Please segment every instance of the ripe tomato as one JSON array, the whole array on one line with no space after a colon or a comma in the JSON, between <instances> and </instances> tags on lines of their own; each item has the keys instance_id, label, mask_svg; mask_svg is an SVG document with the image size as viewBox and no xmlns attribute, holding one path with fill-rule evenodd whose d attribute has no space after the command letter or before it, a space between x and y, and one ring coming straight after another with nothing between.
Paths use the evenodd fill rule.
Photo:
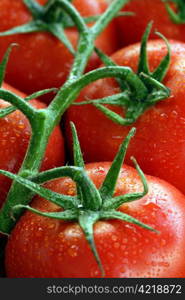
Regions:
<instances>
[{"instance_id":1,"label":"ripe tomato","mask_svg":"<svg viewBox=\"0 0 185 300\"><path fill-rule=\"evenodd\" d=\"M185 227L184 220L185 216L184 195L169 184L157 178L149 176L147 178L149 186L149 194L140 200L122 205L119 210L133 216L156 229L160 231L160 234L154 233L138 226L121 221L114 220L98 221L94 227L94 233L96 246L105 271L105 277L185 277L185 263L184 259L185 243L184 237L185 231ZM101 277L97 264L80 227L76 222L66 222L43 217L27 211L21 218L12 232L7 245L5 262L7 277L30 278L44 277L48 278L57 277L65 278L76 277ZM133 168L125 166L122 167L116 190L115 195L121 195L127 193L142 192L142 185L137 173ZM100 187L110 167L110 163L95 163L85 166L88 174L98 188ZM64 178L46 183L45 187L59 193L70 195L75 195L75 185L70 179ZM35 208L45 212L61 211L58 207L42 198L36 196L31 205Z\"/></svg>"},{"instance_id":2,"label":"ripe tomato","mask_svg":"<svg viewBox=\"0 0 185 300\"><path fill-rule=\"evenodd\" d=\"M8 46L13 42L19 44L19 47L13 50L8 66L7 72L6 81L26 93L31 94L32 92L51 87L59 87L64 83L68 74L73 61L73 57L65 46L58 40L48 33L42 32L37 33L13 35L5 37L0 37L0 59L4 54ZM0 0L0 33L19 25L26 23L31 20L31 15L23 3L23 0L11 1L13 0ZM82 15L87 17L101 14L105 9L106 5L104 0L75 0L72 2ZM114 24L112 24L97 38L96 45L109 55L116 50L116 36L114 30ZM66 29L66 33L73 46L76 45L78 37L77 29L71 28ZM88 65L88 69L96 68L99 63L99 60L96 54L93 54ZM45 4L48 0L36 0L41 4Z\"/></svg>"},{"instance_id":3,"label":"ripe tomato","mask_svg":"<svg viewBox=\"0 0 185 300\"><path fill-rule=\"evenodd\" d=\"M148 23L152 20L154 21L153 31L151 37L152 39L158 37L154 33L155 30L159 31L168 38L171 39L179 40L184 42L185 40L184 29L185 31L185 24L176 24L171 20L169 15L162 0L130 0L128 4L124 6L124 11L131 11L136 15L132 16L123 17L116 19L117 26L119 31L120 41L121 46L126 45L132 44L140 41L143 33ZM174 3L169 3L172 8L175 12L176 9Z\"/></svg>"},{"instance_id":4,"label":"ripe tomato","mask_svg":"<svg viewBox=\"0 0 185 300\"><path fill-rule=\"evenodd\" d=\"M17 110L4 118L0 118L0 169L8 170L14 173L18 172L24 158L30 137L31 132L31 128L28 121L25 116L21 112ZM63 165L64 163L64 143L62 134L58 125L54 130L50 138L47 148L44 160L42 164L42 170L44 170ZM10 186L11 181L6 177L0 175L0 207L5 199ZM39 109L39 108L43 108L46 106L38 100L33 100L29 102L35 107ZM25 97L25 95L4 83L3 88L7 89L15 93L20 96ZM0 109L7 107L10 104L0 99Z\"/></svg>"},{"instance_id":5,"label":"ripe tomato","mask_svg":"<svg viewBox=\"0 0 185 300\"><path fill-rule=\"evenodd\" d=\"M184 100L185 94L185 89L184 85L185 79L185 44L176 42L171 42L172 57L170 67L163 83L171 90L171 97L165 100L158 102L158 104L148 109L133 125L137 130L135 138L130 143L125 162L130 165L130 156L135 156L144 172L161 178L173 184L183 192L185 192L185 186L184 182L185 174L185 154L184 156L185 142L184 134L185 130L185 104ZM115 155L121 142L127 134L130 128L129 126L122 126L115 123L110 120L101 112L96 108L91 105L71 106L66 115L66 121L67 138L70 134L69 120L75 123L86 162L101 161L111 161ZM84 89L79 97L78 101L83 101L89 99L97 99L112 95L121 91L114 79L102 79L88 86ZM140 44L135 44L119 51L111 57L118 65L129 66L136 71L137 68ZM148 42L148 53L149 65L152 71L158 66L161 60L166 54L166 47L163 41L156 40ZM124 118L124 112L122 107L109 106L110 108L119 114Z\"/></svg>"}]
</instances>

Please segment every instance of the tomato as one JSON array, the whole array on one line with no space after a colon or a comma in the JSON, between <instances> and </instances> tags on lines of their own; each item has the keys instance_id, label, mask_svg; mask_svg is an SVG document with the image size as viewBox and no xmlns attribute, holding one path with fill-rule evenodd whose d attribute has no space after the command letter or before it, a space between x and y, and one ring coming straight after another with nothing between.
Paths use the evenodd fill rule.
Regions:
<instances>
[{"instance_id":1,"label":"tomato","mask_svg":"<svg viewBox=\"0 0 185 300\"><path fill-rule=\"evenodd\" d=\"M0 169L8 170L14 173L18 172L21 165L27 149L31 133L31 128L29 123L25 116L21 112L17 110L4 118L0 118ZM61 130L58 125L54 130L49 140L44 160L42 164L42 170L44 170L63 165L64 163L64 142ZM11 181L6 177L0 175L0 206L1 206L6 197L8 191L10 186ZM20 96L25 97L25 95L6 84L3 84L3 88L7 89L11 91ZM39 108L43 108L46 106L38 100L33 100L29 102L35 107L39 109ZM10 104L0 99L0 109L7 107Z\"/></svg>"},{"instance_id":2,"label":"tomato","mask_svg":"<svg viewBox=\"0 0 185 300\"><path fill-rule=\"evenodd\" d=\"M122 205L119 210L132 216L160 231L160 235L132 224L116 220L106 220L98 221L94 227L94 234L96 246L105 271L105 277L185 277L185 263L184 259L185 243L184 237L185 231L184 217L185 217L184 195L169 184L157 178L147 176L147 180L149 185L149 194L140 200ZM29 278L45 278L101 277L97 264L80 227L77 222L66 222L37 215L27 211L18 222L11 234L7 245L5 262L7 275L8 277ZM142 192L142 185L137 173L134 169L125 165L121 170L120 176L116 188L115 195L122 195L126 193ZM94 163L86 165L86 169L89 176L99 189L110 167L110 163L104 163ZM70 195L75 195L75 184L68 178L54 180L44 185L45 187L59 193ZM45 212L49 212L60 211L59 207L36 195L32 203L32 207Z\"/></svg>"},{"instance_id":3,"label":"tomato","mask_svg":"<svg viewBox=\"0 0 185 300\"><path fill-rule=\"evenodd\" d=\"M117 26L118 26L117 30L119 31L120 41L121 46L126 45L132 44L140 41L143 33L147 25L151 20L154 21L153 31L151 37L152 39L158 37L155 33L156 30L160 32L168 38L170 39L174 39L185 42L185 38L184 34L185 26L184 24L175 24L171 19L168 13L162 0L132 0L127 4L125 5L123 11L129 11L134 13L136 15L132 16L123 17L116 19ZM169 2L170 5L175 12L176 8L174 4Z\"/></svg>"},{"instance_id":4,"label":"tomato","mask_svg":"<svg viewBox=\"0 0 185 300\"><path fill-rule=\"evenodd\" d=\"M18 43L20 46L13 50L8 66L7 72L6 81L17 88L29 94L33 92L47 88L61 86L65 81L73 61L73 57L65 46L58 40L49 33L39 32L38 33L13 35L5 37L0 37L0 59L4 54L8 46L13 42ZM11 1L13 0L0 0L0 33L19 25L26 23L31 20L31 15L23 3L23 0ZM104 0L75 0L72 2L82 15L87 17L101 14L107 6ZM116 37L113 23L97 38L96 45L109 55L117 49ZM66 33L73 46L75 47L78 37L77 29L71 28L66 29ZM97 67L99 63L99 60L96 54L93 54L88 65L88 70ZM41 4L45 4L48 0L37 0ZM46 95L44 99L48 98Z\"/></svg>"},{"instance_id":5,"label":"tomato","mask_svg":"<svg viewBox=\"0 0 185 300\"><path fill-rule=\"evenodd\" d=\"M144 114L132 125L137 128L136 137L131 141L125 162L130 165L130 156L135 156L143 171L147 174L159 177L171 183L183 192L185 192L185 185L184 181L185 175L185 154L184 156L185 142L184 136L185 128L185 101L184 103L185 91L184 83L185 81L185 44L176 42L171 42L172 57L170 66L167 74L164 80L164 84L171 90L171 95L168 99L158 102L158 104L146 110ZM73 121L76 126L85 160L86 162L101 161L110 161L114 158L119 146L131 127L129 126L122 126L115 123L108 119L105 115L92 105L71 106L66 115L66 136L68 139L69 147L71 147L71 143L69 138L70 134L69 121ZM86 87L79 96L78 101L83 101L89 99L97 99L112 95L121 91L114 79L102 79ZM135 44L119 51L111 57L118 65L129 66L136 71L138 62L140 44ZM158 40L148 42L148 54L149 64L151 71L157 67L166 53L166 47L163 41ZM124 118L124 112L122 107L114 106L109 107Z\"/></svg>"}]
</instances>

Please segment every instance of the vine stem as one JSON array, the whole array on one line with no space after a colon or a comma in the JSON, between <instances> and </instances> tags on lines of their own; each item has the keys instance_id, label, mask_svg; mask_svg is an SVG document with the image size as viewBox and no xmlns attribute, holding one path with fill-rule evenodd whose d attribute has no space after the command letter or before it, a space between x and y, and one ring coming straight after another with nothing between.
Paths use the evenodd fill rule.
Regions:
<instances>
[{"instance_id":1,"label":"vine stem","mask_svg":"<svg viewBox=\"0 0 185 300\"><path fill-rule=\"evenodd\" d=\"M92 28L87 27L82 18L69 1L64 0L59 1L65 11L71 16L80 32L79 40L76 55L69 77L52 102L49 106L48 109L42 110L42 114L38 114L35 122L30 122L32 129L32 134L29 146L22 166L18 174L23 177L27 178L37 174L44 156L48 140L54 128L59 121L66 110L74 101L80 91L80 87L76 83L84 71L90 56L91 56L94 49L94 44L97 37L105 28L112 19L127 2L129 0L116 0L111 3L109 7ZM11 207L20 204L28 204L31 200L33 196L33 192L31 192L20 184L14 181L9 192L7 199L0 212L0 231L6 234L10 233L16 222L16 220L10 218ZM20 213L15 218L17 219L20 217Z\"/></svg>"}]
</instances>

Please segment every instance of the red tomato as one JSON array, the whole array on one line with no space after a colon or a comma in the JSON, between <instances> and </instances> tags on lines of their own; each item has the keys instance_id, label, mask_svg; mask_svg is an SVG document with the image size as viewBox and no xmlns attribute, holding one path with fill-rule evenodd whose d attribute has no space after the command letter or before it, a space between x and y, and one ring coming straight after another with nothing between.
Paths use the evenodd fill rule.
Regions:
<instances>
[{"instance_id":1,"label":"red tomato","mask_svg":"<svg viewBox=\"0 0 185 300\"><path fill-rule=\"evenodd\" d=\"M171 98L161 101L156 105L150 108L132 125L137 128L136 136L131 142L127 154L125 163L130 164L130 156L135 156L141 167L146 174L157 176L173 184L183 192L185 192L185 185L184 181L185 175L185 155L184 151L185 147L185 88L184 84L185 80L185 44L175 42L171 42L172 55L171 64L164 83L171 91ZM111 161L114 157L120 144L127 134L130 128L129 126L122 126L112 122L101 112L91 105L71 106L67 113L67 130L66 137L70 136L69 120L75 123L86 162L101 161ZM91 84L84 89L79 97L78 101L83 101L89 99L95 99L105 97L120 92L117 84L114 79L103 79ZM111 57L118 65L129 66L135 71L137 68L140 44L136 44L121 50ZM156 40L148 42L148 49L149 65L152 71L157 67L166 53L166 47L163 41ZM110 108L122 116L124 116L123 107L110 106Z\"/></svg>"},{"instance_id":2,"label":"red tomato","mask_svg":"<svg viewBox=\"0 0 185 300\"><path fill-rule=\"evenodd\" d=\"M185 214L185 196L169 184L157 178L149 176L147 178L150 192L146 197L134 202L125 204L120 207L121 211L133 216L156 229L160 231L160 234L154 233L135 225L120 221L114 220L98 221L94 227L94 233L97 250L100 256L105 272L105 277L185 277L185 263L184 259L185 243L184 235L185 233L185 226L184 222ZM97 264L80 227L77 223L61 221L39 216L27 211L21 218L12 232L6 248L6 257L5 261L7 274L8 277L29 278L29 277L36 278L44 277L48 278L97 277L101 276ZM130 167L124 166L121 171L116 190L115 195L121 195L127 193L142 192L142 184L135 170ZM88 174L98 188L99 188L110 166L110 163L94 163L86 166ZM71 195L75 195L75 184L69 179L64 178L47 183L46 187L56 192ZM58 207L42 198L36 196L31 205L35 208L46 212L60 211Z\"/></svg>"},{"instance_id":3,"label":"red tomato","mask_svg":"<svg viewBox=\"0 0 185 300\"><path fill-rule=\"evenodd\" d=\"M36 91L51 87L59 87L64 83L68 74L73 61L73 57L64 45L50 34L42 32L39 33L14 35L6 37L0 37L0 60L10 43L15 42L20 46L13 50L8 66L6 81L8 82L17 88L29 94ZM11 1L13 0L0 0L0 33L19 25L26 23L31 20L31 15L23 3L23 0ZM89 16L101 14L105 9L105 0L75 0L72 2L82 15L87 17ZM97 38L96 45L109 55L116 50L116 37L113 23ZM66 29L66 33L73 46L76 45L78 37L77 29L71 28ZM96 68L99 63L97 55L93 54L90 60L88 69ZM36 0L41 4L45 4L48 0Z\"/></svg>"},{"instance_id":4,"label":"red tomato","mask_svg":"<svg viewBox=\"0 0 185 300\"><path fill-rule=\"evenodd\" d=\"M31 128L29 123L25 116L18 110L13 113L9 115L4 118L0 118L0 169L7 170L14 173L18 172L21 165L27 149L31 133ZM44 160L42 164L42 170L44 170L63 165L64 163L64 143L62 134L58 125L54 130L49 140ZM0 175L0 207L5 199L10 186L11 181L6 177ZM5 83L2 87L9 90L20 96L25 97L25 95ZM39 108L43 108L46 106L38 100L33 100L29 102L35 107L39 109ZM10 104L0 99L0 109L7 107Z\"/></svg>"},{"instance_id":5,"label":"red tomato","mask_svg":"<svg viewBox=\"0 0 185 300\"><path fill-rule=\"evenodd\" d=\"M123 11L129 11L134 13L136 15L132 16L123 17L116 19L116 20L119 32L121 46L126 45L132 44L140 41L143 33L148 23L152 20L154 21L153 31L151 37L152 38L158 38L154 33L156 30L160 32L168 38L173 39L179 40L185 42L185 37L184 33L185 29L185 24L176 24L171 20L169 15L162 0L130 0L129 3L124 6ZM175 5L169 2L174 11L176 10Z\"/></svg>"}]
</instances>

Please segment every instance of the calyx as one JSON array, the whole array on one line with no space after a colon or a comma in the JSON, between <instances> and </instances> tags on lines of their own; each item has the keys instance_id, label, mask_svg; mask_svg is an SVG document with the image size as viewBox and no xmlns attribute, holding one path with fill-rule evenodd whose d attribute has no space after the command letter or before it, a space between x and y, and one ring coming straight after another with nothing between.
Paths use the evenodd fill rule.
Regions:
<instances>
[{"instance_id":1,"label":"calyx","mask_svg":"<svg viewBox=\"0 0 185 300\"><path fill-rule=\"evenodd\" d=\"M85 171L83 158L75 126L71 122L74 150L74 166L68 166L57 168L41 173L34 177L27 179L3 170L0 170L0 174L4 175L18 182L35 193L61 207L61 212L43 212L35 209L27 205L17 205L12 208L12 216L16 216L17 211L27 209L34 213L38 214L45 217L68 221L77 221L82 229L92 251L103 276L104 276L104 270L95 244L94 237L93 226L98 220L109 219L116 219L137 225L148 230L155 232L158 231L143 223L137 219L125 213L116 210L123 204L138 200L145 196L148 192L148 186L145 176L134 158L132 160L141 179L143 186L143 192L114 196L115 189L118 178L130 140L135 135L135 128L131 129L128 135L122 144L99 190L96 187ZM60 177L69 177L76 183L77 191L77 196L68 196L56 193L41 186L41 184Z\"/></svg>"},{"instance_id":2,"label":"calyx","mask_svg":"<svg viewBox=\"0 0 185 300\"><path fill-rule=\"evenodd\" d=\"M30 12L33 19L28 23L24 24L20 26L17 26L9 30L0 33L0 36L6 36L16 34L22 34L36 32L42 32L42 31L50 33L59 39L69 50L73 54L75 54L75 51L64 30L65 27L70 27L73 22L71 19L62 8L60 4L61 0L51 0L47 2L44 6L42 6L34 0L22 0ZM71 0L67 0L65 1L71 2Z\"/></svg>"},{"instance_id":3,"label":"calyx","mask_svg":"<svg viewBox=\"0 0 185 300\"><path fill-rule=\"evenodd\" d=\"M148 25L142 39L140 53L138 68L138 71L136 75L131 68L127 77L122 79L117 79L121 92L108 97L80 102L73 103L76 105L81 105L92 104L106 115L110 119L114 122L123 125L130 125L134 123L147 109L153 106L158 102L167 98L170 96L170 91L162 82L168 70L171 56L169 43L163 35L159 33L155 33L158 35L165 41L168 50L166 56L162 60L158 67L153 71L155 72L150 72L148 64L147 51L147 42L152 26L152 22L148 24ZM103 62L107 66L118 66L110 57L106 56L103 52L96 48L97 53ZM114 105L119 106L124 108L125 118L116 113L104 105Z\"/></svg>"},{"instance_id":4,"label":"calyx","mask_svg":"<svg viewBox=\"0 0 185 300\"><path fill-rule=\"evenodd\" d=\"M32 16L32 20L28 23L18 26L4 32L0 32L0 37L12 35L17 34L23 34L37 32L48 32L54 36L66 46L71 53L71 54L75 56L75 50L73 46L67 36L65 30L66 28L75 27L75 23L70 15L64 9L64 2L70 3L74 0L50 0L43 6L39 4L34 0L22 0L30 12ZM97 21L102 15L94 15L96 16L85 17L83 18L86 24L88 24ZM134 15L130 12L121 12L117 14L117 16Z\"/></svg>"}]
</instances>

